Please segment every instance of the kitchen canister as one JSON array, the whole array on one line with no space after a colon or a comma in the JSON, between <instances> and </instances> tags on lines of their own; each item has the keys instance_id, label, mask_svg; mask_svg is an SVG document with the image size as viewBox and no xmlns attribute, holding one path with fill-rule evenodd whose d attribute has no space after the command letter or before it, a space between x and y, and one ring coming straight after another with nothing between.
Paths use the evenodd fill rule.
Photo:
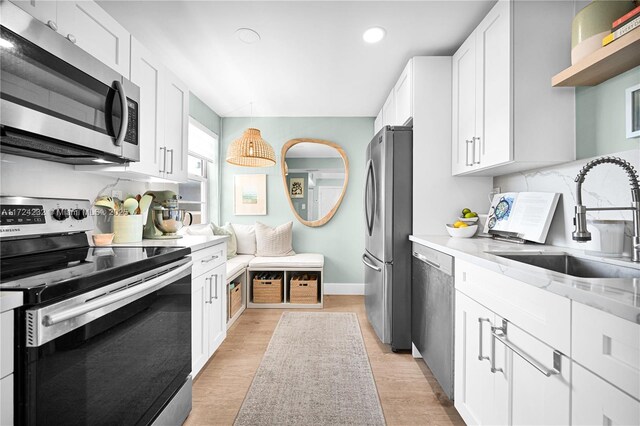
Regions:
<instances>
[{"instance_id":1,"label":"kitchen canister","mask_svg":"<svg viewBox=\"0 0 640 426\"><path fill-rule=\"evenodd\" d=\"M611 32L611 26L614 21L624 15L635 7L634 1L628 0L594 0L577 13L572 22L572 40L571 61L572 65L578 62L585 57L602 47L602 39Z\"/></svg>"},{"instance_id":2,"label":"kitchen canister","mask_svg":"<svg viewBox=\"0 0 640 426\"><path fill-rule=\"evenodd\" d=\"M618 257L622 255L624 246L624 237L625 221L621 220L588 220L588 224L592 235L592 240L594 243L594 250L586 250L588 254L607 257Z\"/></svg>"},{"instance_id":3,"label":"kitchen canister","mask_svg":"<svg viewBox=\"0 0 640 426\"><path fill-rule=\"evenodd\" d=\"M118 244L123 243L141 242L143 234L143 226L142 215L118 215L113 217L113 231L115 235L113 242Z\"/></svg>"}]
</instances>

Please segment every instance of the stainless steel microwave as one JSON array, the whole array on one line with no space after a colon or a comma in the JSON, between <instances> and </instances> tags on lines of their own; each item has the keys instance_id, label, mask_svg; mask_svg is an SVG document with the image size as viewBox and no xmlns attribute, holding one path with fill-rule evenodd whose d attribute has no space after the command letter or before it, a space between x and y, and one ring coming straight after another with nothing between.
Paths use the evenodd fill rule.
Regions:
<instances>
[{"instance_id":1,"label":"stainless steel microwave","mask_svg":"<svg viewBox=\"0 0 640 426\"><path fill-rule=\"evenodd\" d=\"M1 27L0 56L0 151L13 154L72 164L123 163L139 160L139 88L124 77L13 4L3 1L0 5L0 21Z\"/></svg>"}]
</instances>

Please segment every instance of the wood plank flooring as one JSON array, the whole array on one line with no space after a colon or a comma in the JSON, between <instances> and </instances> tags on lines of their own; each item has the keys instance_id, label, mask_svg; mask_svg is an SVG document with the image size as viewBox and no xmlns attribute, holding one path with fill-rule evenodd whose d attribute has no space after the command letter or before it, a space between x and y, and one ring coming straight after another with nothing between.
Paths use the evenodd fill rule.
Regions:
<instances>
[{"instance_id":1,"label":"wood plank flooring","mask_svg":"<svg viewBox=\"0 0 640 426\"><path fill-rule=\"evenodd\" d=\"M357 313L387 425L464 425L463 421L422 360L414 360L410 353L393 353L388 346L381 344L366 317L363 296L324 296L324 311L344 311ZM224 342L195 380L193 387L193 409L185 424L186 426L203 425L232 425L251 383L283 310L277 309L247 309L230 329Z\"/></svg>"}]
</instances>

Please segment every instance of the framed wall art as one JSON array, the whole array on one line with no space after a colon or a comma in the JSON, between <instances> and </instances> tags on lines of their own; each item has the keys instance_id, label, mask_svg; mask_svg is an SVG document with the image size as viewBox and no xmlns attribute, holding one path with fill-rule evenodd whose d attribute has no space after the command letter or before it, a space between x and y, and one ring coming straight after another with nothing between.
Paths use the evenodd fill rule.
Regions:
<instances>
[{"instance_id":1,"label":"framed wall art","mask_svg":"<svg viewBox=\"0 0 640 426\"><path fill-rule=\"evenodd\" d=\"M247 174L245 175L234 175L234 215L267 215L266 182L266 174Z\"/></svg>"}]
</instances>

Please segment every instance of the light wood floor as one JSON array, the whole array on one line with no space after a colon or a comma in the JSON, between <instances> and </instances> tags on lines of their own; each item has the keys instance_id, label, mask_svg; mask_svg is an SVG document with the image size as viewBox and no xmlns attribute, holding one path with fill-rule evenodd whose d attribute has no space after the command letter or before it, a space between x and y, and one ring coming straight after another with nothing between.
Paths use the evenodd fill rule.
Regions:
<instances>
[{"instance_id":1,"label":"light wood floor","mask_svg":"<svg viewBox=\"0 0 640 426\"><path fill-rule=\"evenodd\" d=\"M422 360L414 360L410 353L393 353L388 346L381 344L366 317L363 296L325 296L324 311L345 311L357 313L387 425L465 425L457 412L443 392ZM277 309L247 309L228 332L227 338L195 380L193 387L193 409L185 424L186 426L201 425L232 425L255 374L283 310Z\"/></svg>"}]
</instances>

